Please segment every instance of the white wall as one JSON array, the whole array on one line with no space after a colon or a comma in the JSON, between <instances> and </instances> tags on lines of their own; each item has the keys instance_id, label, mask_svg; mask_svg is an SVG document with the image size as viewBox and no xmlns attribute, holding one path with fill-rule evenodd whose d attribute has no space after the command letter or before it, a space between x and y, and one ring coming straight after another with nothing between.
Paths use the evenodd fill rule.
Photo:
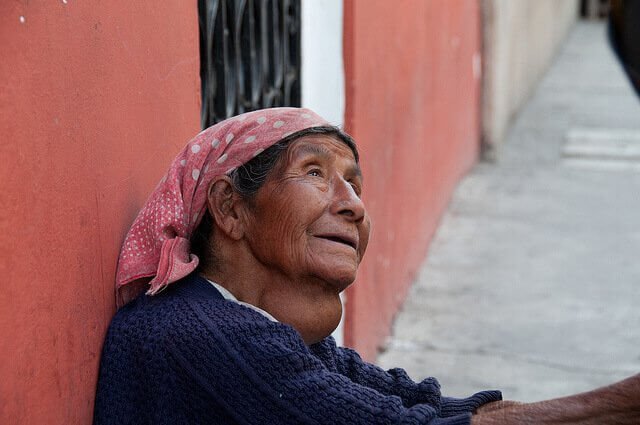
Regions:
<instances>
[{"instance_id":1,"label":"white wall","mask_svg":"<svg viewBox=\"0 0 640 425\"><path fill-rule=\"evenodd\" d=\"M343 0L302 0L301 4L302 86L302 106L313 110L335 125L342 125L344 121L345 95L344 86L343 45Z\"/></svg>"},{"instance_id":2,"label":"white wall","mask_svg":"<svg viewBox=\"0 0 640 425\"><path fill-rule=\"evenodd\" d=\"M301 41L302 67L301 72L302 106L313 110L335 125L343 126L344 122L345 99L343 53L343 0L301 0ZM333 334L338 345L342 345L344 340L343 319Z\"/></svg>"}]
</instances>

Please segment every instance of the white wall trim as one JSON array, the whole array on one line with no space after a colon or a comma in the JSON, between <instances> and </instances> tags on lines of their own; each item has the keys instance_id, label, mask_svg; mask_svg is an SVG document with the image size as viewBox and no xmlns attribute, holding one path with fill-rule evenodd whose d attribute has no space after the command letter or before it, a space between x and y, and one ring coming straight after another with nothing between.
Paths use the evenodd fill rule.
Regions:
<instances>
[{"instance_id":1,"label":"white wall trim","mask_svg":"<svg viewBox=\"0 0 640 425\"><path fill-rule=\"evenodd\" d=\"M301 73L302 77L301 86L302 106L313 110L335 125L343 126L344 121L345 99L343 53L343 0L301 0L301 50L302 60Z\"/></svg>"}]
</instances>

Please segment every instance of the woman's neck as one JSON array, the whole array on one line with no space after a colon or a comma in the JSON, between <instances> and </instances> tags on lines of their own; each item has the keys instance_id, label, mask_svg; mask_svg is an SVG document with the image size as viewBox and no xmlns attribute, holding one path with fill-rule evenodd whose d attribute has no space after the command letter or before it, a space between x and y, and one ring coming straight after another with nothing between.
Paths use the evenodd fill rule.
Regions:
<instances>
[{"instance_id":1,"label":"woman's neck","mask_svg":"<svg viewBox=\"0 0 640 425\"><path fill-rule=\"evenodd\" d=\"M290 325L299 332L306 344L310 345L319 341L329 335L338 326L342 313L342 304L338 293L329 285L316 279L293 279L262 267L258 267L254 264L247 264L239 257L219 262L220 266L213 270L202 270L203 276L219 284L233 294L238 300L255 306L269 313L280 322Z\"/></svg>"}]
</instances>

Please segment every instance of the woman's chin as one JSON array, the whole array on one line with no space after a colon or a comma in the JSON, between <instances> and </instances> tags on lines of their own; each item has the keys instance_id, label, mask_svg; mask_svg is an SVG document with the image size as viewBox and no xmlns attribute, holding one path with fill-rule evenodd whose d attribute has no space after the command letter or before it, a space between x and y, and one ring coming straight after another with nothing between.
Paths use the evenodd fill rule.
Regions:
<instances>
[{"instance_id":1,"label":"woman's chin","mask_svg":"<svg viewBox=\"0 0 640 425\"><path fill-rule=\"evenodd\" d=\"M314 256L312 260L307 263L308 265L306 268L308 274L325 282L327 286L332 288L339 293L343 291L355 281L359 264L356 254L352 255L330 255Z\"/></svg>"}]
</instances>

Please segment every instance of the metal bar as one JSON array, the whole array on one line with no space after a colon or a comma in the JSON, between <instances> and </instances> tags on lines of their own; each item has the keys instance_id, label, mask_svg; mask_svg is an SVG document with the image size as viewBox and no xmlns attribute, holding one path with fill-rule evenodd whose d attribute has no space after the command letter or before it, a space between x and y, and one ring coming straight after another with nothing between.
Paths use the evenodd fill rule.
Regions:
<instances>
[{"instance_id":1,"label":"metal bar","mask_svg":"<svg viewBox=\"0 0 640 425\"><path fill-rule=\"evenodd\" d=\"M282 106L300 106L300 0L198 0L199 14L202 92L202 126L206 127L236 114L265 107Z\"/></svg>"}]
</instances>

